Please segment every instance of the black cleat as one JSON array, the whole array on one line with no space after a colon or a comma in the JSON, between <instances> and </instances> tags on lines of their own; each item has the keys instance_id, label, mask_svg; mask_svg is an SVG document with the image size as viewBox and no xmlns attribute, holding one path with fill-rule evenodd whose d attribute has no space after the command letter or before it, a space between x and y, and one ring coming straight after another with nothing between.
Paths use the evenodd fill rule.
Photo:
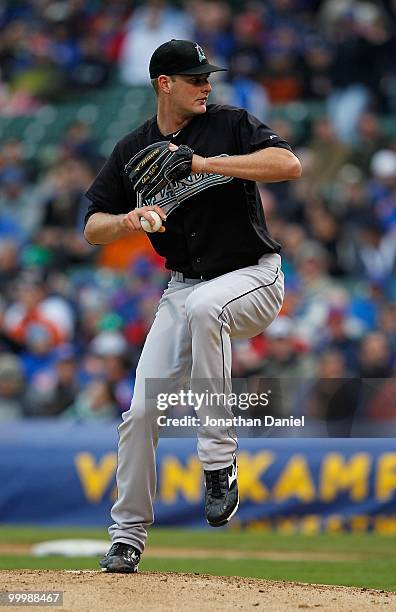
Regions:
<instances>
[{"instance_id":1,"label":"black cleat","mask_svg":"<svg viewBox=\"0 0 396 612\"><path fill-rule=\"evenodd\" d=\"M215 470L204 470L205 480L205 512L207 521L211 527L219 527L225 525L237 511L239 503L239 498L237 480L237 468L236 457L234 454L234 459L232 464L226 468Z\"/></svg>"},{"instance_id":2,"label":"black cleat","mask_svg":"<svg viewBox=\"0 0 396 612\"><path fill-rule=\"evenodd\" d=\"M112 545L109 551L99 562L102 571L125 573L134 573L138 572L138 567L140 559L140 552L132 546L124 543L119 542Z\"/></svg>"}]
</instances>

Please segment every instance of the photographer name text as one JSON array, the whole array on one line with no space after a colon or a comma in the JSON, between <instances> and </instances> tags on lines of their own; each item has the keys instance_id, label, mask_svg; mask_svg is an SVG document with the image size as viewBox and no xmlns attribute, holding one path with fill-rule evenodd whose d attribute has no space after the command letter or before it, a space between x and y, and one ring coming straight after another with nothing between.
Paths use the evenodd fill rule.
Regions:
<instances>
[{"instance_id":1,"label":"photographer name text","mask_svg":"<svg viewBox=\"0 0 396 612\"><path fill-rule=\"evenodd\" d=\"M305 415L298 418L292 417L276 418L270 415L266 415L261 418L251 418L240 416L228 417L224 418L207 416L202 421L199 417L188 415L180 417L168 417L165 415L160 415L157 419L157 424L161 427L198 427L202 426L219 427L305 427Z\"/></svg>"}]
</instances>

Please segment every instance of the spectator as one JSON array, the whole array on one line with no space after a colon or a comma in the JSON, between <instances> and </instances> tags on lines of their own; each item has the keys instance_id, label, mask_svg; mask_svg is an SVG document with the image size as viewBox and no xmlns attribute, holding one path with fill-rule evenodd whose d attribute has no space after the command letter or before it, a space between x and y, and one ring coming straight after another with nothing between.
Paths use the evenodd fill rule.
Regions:
<instances>
[{"instance_id":1,"label":"spectator","mask_svg":"<svg viewBox=\"0 0 396 612\"><path fill-rule=\"evenodd\" d=\"M346 378L345 373L345 362L341 353L334 350L325 350L319 356L317 363L316 377L301 387L298 400L301 412L308 417L309 424L314 427L313 434L315 430L315 421L326 425L325 433L330 437L350 437L355 416L361 406L362 400L362 384L358 378Z\"/></svg>"},{"instance_id":2,"label":"spectator","mask_svg":"<svg viewBox=\"0 0 396 612\"><path fill-rule=\"evenodd\" d=\"M396 306L394 303L390 303L384 305L382 310L379 316L379 328L381 331L387 338L391 348L392 354L396 357Z\"/></svg>"},{"instance_id":3,"label":"spectator","mask_svg":"<svg viewBox=\"0 0 396 612\"><path fill-rule=\"evenodd\" d=\"M90 381L83 391L79 393L74 403L62 414L63 418L71 419L79 421L108 420L115 419L119 413L119 411L111 384L100 379Z\"/></svg>"},{"instance_id":4,"label":"spectator","mask_svg":"<svg viewBox=\"0 0 396 612\"><path fill-rule=\"evenodd\" d=\"M0 222L3 224L5 220L11 222L16 229L16 235L22 239L30 237L38 227L41 219L42 211L36 190L30 185L26 183L23 171L19 166L13 167L11 166L3 170L0 183Z\"/></svg>"},{"instance_id":5,"label":"spectator","mask_svg":"<svg viewBox=\"0 0 396 612\"><path fill-rule=\"evenodd\" d=\"M359 355L359 376L363 378L374 379L379 379L391 376L393 370L392 365L393 357L387 337L382 332L372 332L363 339L360 346Z\"/></svg>"},{"instance_id":6,"label":"spectator","mask_svg":"<svg viewBox=\"0 0 396 612\"><path fill-rule=\"evenodd\" d=\"M0 357L0 421L5 421L18 419L27 414L27 404L25 394L25 380L22 365L20 359L16 356L11 354L3 353Z\"/></svg>"},{"instance_id":7,"label":"spectator","mask_svg":"<svg viewBox=\"0 0 396 612\"><path fill-rule=\"evenodd\" d=\"M70 406L73 404L80 390L80 386L78 378L78 365L74 346L65 344L58 347L55 351L48 367L40 373L40 377L33 381L28 390L28 398L30 403L35 406L38 415L51 417L60 415Z\"/></svg>"},{"instance_id":8,"label":"spectator","mask_svg":"<svg viewBox=\"0 0 396 612\"><path fill-rule=\"evenodd\" d=\"M312 129L312 138L308 144L307 147L312 158L312 163L309 168L306 177L309 181L314 191L327 192L334 183L334 181L339 171L350 155L350 151L349 147L338 139L330 122L326 117L320 117L314 121Z\"/></svg>"},{"instance_id":9,"label":"spectator","mask_svg":"<svg viewBox=\"0 0 396 612\"><path fill-rule=\"evenodd\" d=\"M395 401L396 393L396 378L394 377L389 379L381 381L376 388L371 398L368 403L367 409L365 413L366 418L371 421L370 426L373 427L373 423L378 424L387 423L396 421L396 405Z\"/></svg>"},{"instance_id":10,"label":"spectator","mask_svg":"<svg viewBox=\"0 0 396 612\"><path fill-rule=\"evenodd\" d=\"M81 230L83 215L87 202L84 192L92 176L92 171L87 164L75 158L71 158L58 164L53 170L51 174L52 183L50 188L50 192L43 203L43 218L38 237L41 244L50 249L58 267L67 267L76 263L83 263L88 258L90 253L88 245L82 239Z\"/></svg>"},{"instance_id":11,"label":"spectator","mask_svg":"<svg viewBox=\"0 0 396 612\"><path fill-rule=\"evenodd\" d=\"M371 213L361 217L358 229L352 236L349 244L347 265L349 273L353 274L354 276L366 279L384 286L388 285L391 289L396 267L396 250L395 231L383 232L377 219Z\"/></svg>"},{"instance_id":12,"label":"spectator","mask_svg":"<svg viewBox=\"0 0 396 612\"><path fill-rule=\"evenodd\" d=\"M99 145L92 136L90 125L81 121L73 121L69 126L60 144L61 155L63 159L63 161L77 159L83 162L88 162L95 168L102 160L99 155Z\"/></svg>"},{"instance_id":13,"label":"spectator","mask_svg":"<svg viewBox=\"0 0 396 612\"><path fill-rule=\"evenodd\" d=\"M259 371L262 359L260 352L263 343L266 348L266 343L259 340L259 347L257 347L258 341L257 343L258 337L254 339L244 340L234 340L232 347L232 374L234 378L252 377Z\"/></svg>"},{"instance_id":14,"label":"spectator","mask_svg":"<svg viewBox=\"0 0 396 612\"><path fill-rule=\"evenodd\" d=\"M12 170L20 173L20 177L24 182L27 181L29 173L29 165L24 158L23 145L21 141L15 138L11 138L4 142L0 150L0 183L1 185L3 173Z\"/></svg>"},{"instance_id":15,"label":"spectator","mask_svg":"<svg viewBox=\"0 0 396 612\"><path fill-rule=\"evenodd\" d=\"M68 74L70 86L77 91L81 91L93 89L105 86L109 80L111 67L109 61L103 56L103 52L98 39L92 35L88 35L81 41L80 48L80 54L79 61L71 69Z\"/></svg>"},{"instance_id":16,"label":"spectator","mask_svg":"<svg viewBox=\"0 0 396 612\"><path fill-rule=\"evenodd\" d=\"M132 395L134 384L134 377L131 373L132 365L132 360L127 353L119 355L112 354L104 357L105 370L106 374L106 379L112 386L117 404L118 410L121 413L129 409L130 403L130 399Z\"/></svg>"},{"instance_id":17,"label":"spectator","mask_svg":"<svg viewBox=\"0 0 396 612\"><path fill-rule=\"evenodd\" d=\"M370 163L373 156L378 151L386 148L389 140L383 132L378 114L371 111L366 111L360 115L357 126L356 142L351 152L350 159L350 163L357 167L367 175L370 170Z\"/></svg>"},{"instance_id":18,"label":"spectator","mask_svg":"<svg viewBox=\"0 0 396 612\"><path fill-rule=\"evenodd\" d=\"M48 283L41 272L31 271L26 271L15 280L15 299L6 310L4 320L4 330L16 341L25 344L29 325L34 324L43 325L51 336L55 345L59 344L64 340L72 336L74 328L74 318L71 307L61 295L50 295Z\"/></svg>"},{"instance_id":19,"label":"spectator","mask_svg":"<svg viewBox=\"0 0 396 612\"><path fill-rule=\"evenodd\" d=\"M121 105L134 97L133 86L148 87L144 57L161 41L171 37L194 38L210 49L214 62L230 66L230 77L217 84L221 101L243 106L272 125L275 132L295 146L304 169L304 177L295 184L286 182L259 186L271 233L281 242L287 294L281 315L293 321L292 333L283 337L259 336L249 342L234 342L234 375L247 377L256 385L258 369L278 368L289 382L301 364L319 363L318 377L334 376L333 382L309 387L315 411L331 392L341 371L348 376L381 375L381 381L363 385L363 407L371 419L391 419L396 340L393 307L396 297L395 243L396 205L396 148L392 113L395 108L395 20L390 8L379 4L348 0L309 3L284 0L244 5L216 0L194 0L185 4L154 0L145 5L121 0L106 2L5 2L1 12L0 69L0 109L3 140L0 150L0 345L4 355L14 357L14 371L25 366L12 394L13 415L61 414L95 380L100 379L113 386L117 415L127 408L137 360L155 310L154 305L167 279L160 258L145 257L147 240L143 234L134 242L117 243L112 250L89 247L82 238L81 227L86 207L84 192L104 160L101 153L111 145L98 90L104 88L103 97L120 96ZM73 118L62 135L58 118L68 115L69 105L57 107L62 99L73 102ZM98 123L85 123L93 103L98 111ZM119 120L134 116L135 108L120 108ZM65 342L71 345L70 359L61 356ZM352 392L346 388L344 396L352 401ZM118 273L120 269L128 269L125 278ZM119 338L109 341L108 332ZM124 84L118 82L118 67ZM75 95L85 90L84 98Z\"/></svg>"},{"instance_id":20,"label":"spectator","mask_svg":"<svg viewBox=\"0 0 396 612\"><path fill-rule=\"evenodd\" d=\"M295 400L298 387L305 381L313 376L314 370L314 364L312 358L304 353L301 345L295 335L295 322L287 316L280 316L265 330L265 335L268 339L268 353L257 373L259 379L262 393L267 388L271 388L271 397L270 406L273 414L287 416L294 413Z\"/></svg>"},{"instance_id":21,"label":"spectator","mask_svg":"<svg viewBox=\"0 0 396 612\"><path fill-rule=\"evenodd\" d=\"M122 334L117 331L102 331L91 341L91 353L101 360L100 369L103 377L112 387L114 396L117 402L118 412L123 412L129 408L131 393L133 391L134 379L130 374L131 358L131 350Z\"/></svg>"},{"instance_id":22,"label":"spectator","mask_svg":"<svg viewBox=\"0 0 396 612\"><path fill-rule=\"evenodd\" d=\"M339 246L341 239L342 232L336 216L327 210L325 206L318 203L318 205L311 207L307 206L306 213L306 219L312 238L322 245L326 251L328 264L328 272L333 277L341 276L343 272L340 262Z\"/></svg>"},{"instance_id":23,"label":"spectator","mask_svg":"<svg viewBox=\"0 0 396 612\"><path fill-rule=\"evenodd\" d=\"M0 291L2 296L6 297L11 283L14 280L19 268L19 258L20 246L16 240L11 238L0 238Z\"/></svg>"},{"instance_id":24,"label":"spectator","mask_svg":"<svg viewBox=\"0 0 396 612\"><path fill-rule=\"evenodd\" d=\"M333 307L329 309L326 323L323 330L323 335L317 346L316 352L319 357L322 353L338 354L342 355L346 374L352 376L356 374L357 370L358 335L357 333L358 329L352 320L348 320L345 309L338 307Z\"/></svg>"},{"instance_id":25,"label":"spectator","mask_svg":"<svg viewBox=\"0 0 396 612\"><path fill-rule=\"evenodd\" d=\"M171 6L164 0L148 0L145 5L136 9L126 25L127 32L121 49L120 58L121 77L123 82L133 85L147 84L147 75L146 68L154 49L171 38L182 39L192 39L192 23L188 15Z\"/></svg>"},{"instance_id":26,"label":"spectator","mask_svg":"<svg viewBox=\"0 0 396 612\"><path fill-rule=\"evenodd\" d=\"M379 84L383 83L385 78L389 71L389 54L392 50L393 44L388 25L380 8L373 5L363 7L363 3L356 3L355 10L346 10L334 23L333 34L336 40L335 56L332 68L332 80L333 92L328 100L328 106L329 118L333 123L336 134L343 142L352 143L356 138L356 127L361 115L368 107L370 102L383 109L383 101ZM367 71L369 65L374 68Z\"/></svg>"},{"instance_id":27,"label":"spectator","mask_svg":"<svg viewBox=\"0 0 396 612\"><path fill-rule=\"evenodd\" d=\"M388 403L387 397L392 386L390 385L384 385L385 379L391 376L394 370L393 365L394 355L393 357L387 337L382 332L371 332L361 342L359 353L359 375L363 381L364 399L365 413L369 416L375 414L382 419L387 411L385 405L381 406L383 401Z\"/></svg>"},{"instance_id":28,"label":"spectator","mask_svg":"<svg viewBox=\"0 0 396 612\"><path fill-rule=\"evenodd\" d=\"M329 43L321 37L309 37L304 51L302 65L302 98L306 100L318 100L325 101L331 92L332 86L331 81L330 70L333 59L333 52Z\"/></svg>"},{"instance_id":29,"label":"spectator","mask_svg":"<svg viewBox=\"0 0 396 612\"><path fill-rule=\"evenodd\" d=\"M370 201L366 182L365 182L363 173L357 167L347 163L340 170L337 176L337 191L334 195L334 205L339 212L343 217L345 225L345 231L344 235L348 242L350 233L353 233L360 222L362 216L365 216L370 210ZM341 247L343 243L341 238Z\"/></svg>"},{"instance_id":30,"label":"spectator","mask_svg":"<svg viewBox=\"0 0 396 612\"><path fill-rule=\"evenodd\" d=\"M372 198L374 206L374 212L384 231L391 230L396 224L396 152L384 149L376 152L372 157L370 167L374 179L369 183L369 193Z\"/></svg>"},{"instance_id":31,"label":"spectator","mask_svg":"<svg viewBox=\"0 0 396 612\"><path fill-rule=\"evenodd\" d=\"M294 262L297 276L301 284L301 300L297 311L296 332L299 338L303 339L313 346L318 342L321 331L325 322L329 305L332 301L332 296L336 294L336 285L327 272L328 258L324 249L319 243L312 241L307 241L296 251Z\"/></svg>"}]
</instances>

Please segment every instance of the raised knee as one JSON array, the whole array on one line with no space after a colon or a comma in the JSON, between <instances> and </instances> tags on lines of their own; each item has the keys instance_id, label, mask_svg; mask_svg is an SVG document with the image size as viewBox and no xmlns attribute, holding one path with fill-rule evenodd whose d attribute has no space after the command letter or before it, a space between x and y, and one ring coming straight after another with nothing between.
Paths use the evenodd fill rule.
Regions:
<instances>
[{"instance_id":1,"label":"raised knee","mask_svg":"<svg viewBox=\"0 0 396 612\"><path fill-rule=\"evenodd\" d=\"M211 321L216 320L220 313L220 309L215 305L211 303L206 300L203 300L200 296L198 297L193 293L187 298L185 306L187 318L190 324L193 323L197 323L202 324L206 321Z\"/></svg>"}]
</instances>

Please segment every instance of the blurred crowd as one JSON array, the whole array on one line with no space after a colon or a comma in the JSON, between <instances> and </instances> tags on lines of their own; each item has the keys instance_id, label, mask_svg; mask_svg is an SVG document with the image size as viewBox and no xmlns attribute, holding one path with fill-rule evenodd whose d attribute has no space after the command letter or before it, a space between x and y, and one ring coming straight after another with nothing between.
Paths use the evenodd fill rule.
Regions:
<instances>
[{"instance_id":1,"label":"blurred crowd","mask_svg":"<svg viewBox=\"0 0 396 612\"><path fill-rule=\"evenodd\" d=\"M154 48L170 37L198 40L216 62L229 66L227 77L214 80L213 99L242 106L266 121L293 146L303 165L303 178L296 182L259 186L270 231L281 244L286 283L286 300L280 316L260 337L234 344L234 375L261 384L262 379L281 380L283 401L275 405L277 413L290 414L291 409L320 418L337 418L350 408L365 420L396 421L396 137L383 127L396 111L395 2L352 2L348 0L271 0L264 2L227 2L192 0L171 5L163 1L89 0L3 0L0 5L0 116L34 113L41 104L55 103L82 90L109 87L116 74L127 86L147 85L147 63ZM116 418L129 407L136 364L168 275L161 260L151 250L145 236L134 236L116 249L90 247L81 236L87 203L84 193L104 161L88 124L75 120L60 139L50 159L26 156L23 141L13 138L0 144L0 420L44 416L79 419ZM303 103L321 103L317 114L291 119L273 110ZM344 383L352 380L369 381L363 384Z\"/></svg>"},{"instance_id":2,"label":"blurred crowd","mask_svg":"<svg viewBox=\"0 0 396 612\"><path fill-rule=\"evenodd\" d=\"M262 1L182 0L176 3L163 0L148 0L144 3L133 0L3 0L0 4L0 106L11 115L32 110L43 101L56 101L73 93L106 85L117 70L126 84L147 84L147 65L153 49L171 37L198 40L216 62L230 67L221 84L221 95L224 101L245 107L261 117L266 115L271 104L310 100L325 101L338 137L344 141L353 140L358 117L363 110L370 107L383 114L396 111L395 36L396 8L394 0L378 2L347 0L271 0Z\"/></svg>"}]
</instances>

